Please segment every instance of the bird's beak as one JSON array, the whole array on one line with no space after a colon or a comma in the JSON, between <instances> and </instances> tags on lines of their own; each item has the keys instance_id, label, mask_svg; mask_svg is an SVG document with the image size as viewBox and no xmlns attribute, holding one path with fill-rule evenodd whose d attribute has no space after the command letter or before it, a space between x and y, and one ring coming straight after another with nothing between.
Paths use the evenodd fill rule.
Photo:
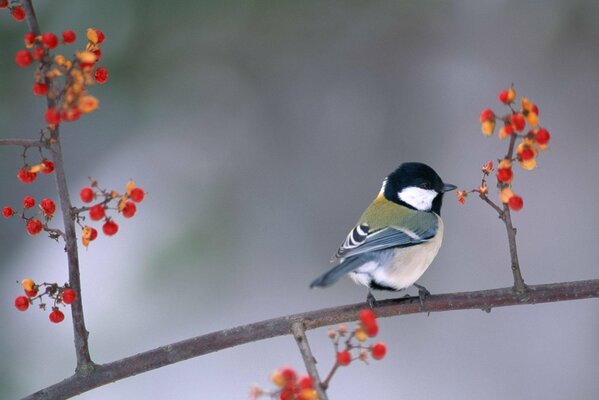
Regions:
<instances>
[{"instance_id":1,"label":"bird's beak","mask_svg":"<svg viewBox=\"0 0 599 400\"><path fill-rule=\"evenodd\" d=\"M444 183L442 190L443 193L457 189L457 186L452 184Z\"/></svg>"}]
</instances>

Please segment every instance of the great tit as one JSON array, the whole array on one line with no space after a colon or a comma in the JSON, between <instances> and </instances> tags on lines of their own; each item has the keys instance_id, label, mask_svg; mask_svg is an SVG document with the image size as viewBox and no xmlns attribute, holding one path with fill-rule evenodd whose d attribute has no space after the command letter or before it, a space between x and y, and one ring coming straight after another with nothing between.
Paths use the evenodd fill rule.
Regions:
<instances>
[{"instance_id":1,"label":"great tit","mask_svg":"<svg viewBox=\"0 0 599 400\"><path fill-rule=\"evenodd\" d=\"M444 183L437 173L425 163L410 162L401 165L384 179L380 192L362 215L357 224L350 232L333 257L331 261L339 264L312 282L310 287L325 287L334 283L347 273L356 283L368 287L368 303L373 307L375 300L370 289L398 291L414 285L418 288L421 304L429 293L425 288L415 283L423 274L435 258L441 246L444 228L440 213L444 193L456 189L455 185Z\"/></svg>"}]
</instances>

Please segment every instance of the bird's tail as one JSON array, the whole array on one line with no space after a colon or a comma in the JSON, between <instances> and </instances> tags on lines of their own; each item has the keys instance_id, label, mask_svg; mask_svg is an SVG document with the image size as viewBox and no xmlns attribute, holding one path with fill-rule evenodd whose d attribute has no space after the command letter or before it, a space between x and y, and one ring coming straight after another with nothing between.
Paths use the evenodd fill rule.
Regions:
<instances>
[{"instance_id":1,"label":"bird's tail","mask_svg":"<svg viewBox=\"0 0 599 400\"><path fill-rule=\"evenodd\" d=\"M359 257L352 257L345 260L341 263L333 268L329 271L313 281L310 285L310 288L319 287L326 287L331 285L337 281L343 276L348 273L354 271L362 265L365 261Z\"/></svg>"}]
</instances>

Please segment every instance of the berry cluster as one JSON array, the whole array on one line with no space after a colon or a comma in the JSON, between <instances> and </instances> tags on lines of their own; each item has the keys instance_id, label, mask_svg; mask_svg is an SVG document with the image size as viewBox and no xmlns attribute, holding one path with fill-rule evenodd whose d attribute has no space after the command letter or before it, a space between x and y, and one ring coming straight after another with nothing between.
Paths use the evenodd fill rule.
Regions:
<instances>
[{"instance_id":1,"label":"berry cluster","mask_svg":"<svg viewBox=\"0 0 599 400\"><path fill-rule=\"evenodd\" d=\"M359 314L359 323L351 333L345 325L341 325L335 330L329 330L328 335L334 345L336 357L334 365L325 379L322 383L323 388L327 388L334 374L340 366L349 366L354 359L366 362L370 357L375 360L380 360L385 357L387 350L386 345L380 341L370 346L362 344L369 338L375 337L378 333L379 329L375 313L370 309L362 309ZM257 386L251 387L250 398L254 400L267 395L273 399L286 400L318 400L318 395L314 387L314 383L310 377L306 375L299 378L296 372L291 368L285 367L274 372L270 379L278 389L270 391L265 390Z\"/></svg>"},{"instance_id":2,"label":"berry cluster","mask_svg":"<svg viewBox=\"0 0 599 400\"><path fill-rule=\"evenodd\" d=\"M24 68L29 67L34 61L39 63L34 73L34 80L32 91L34 95L47 97L52 105L46 110L45 119L50 129L54 129L61 121L68 122L78 120L82 114L94 111L99 105L98 99L87 93L87 87L95 83L104 84L108 78L108 72L106 68L97 66L102 54L99 46L106 38L101 30L90 27L87 31L87 43L84 51L76 51L74 57L70 60L61 54L52 55L51 51L61 43L65 45L73 44L78 38L73 30L65 30L61 35L61 40L54 32L47 32L40 35L30 32L24 35L25 48L18 51L15 56L15 61L18 66Z\"/></svg>"},{"instance_id":3,"label":"berry cluster","mask_svg":"<svg viewBox=\"0 0 599 400\"><path fill-rule=\"evenodd\" d=\"M547 149L551 136L547 129L539 126L539 110L536 104L524 97L520 98L520 108L515 109L516 91L511 87L500 92L498 96L500 102L507 106L511 112L504 115L498 115L490 109L485 109L480 113L481 130L485 136L490 136L494 133L497 123L502 123L497 133L500 140L510 138L507 155L498 160L496 175L500 201L515 212L523 208L523 200L521 196L514 194L511 188L514 174L512 169L514 161L518 163L522 169L529 170L536 169L539 152ZM487 200L488 189L486 180L493 170L493 162L489 161L482 169L483 176L481 184L477 189L457 191L458 201L463 205L469 193L475 192ZM530 128L525 132L527 124Z\"/></svg>"},{"instance_id":4,"label":"berry cluster","mask_svg":"<svg viewBox=\"0 0 599 400\"><path fill-rule=\"evenodd\" d=\"M43 283L38 285L31 279L27 278L21 282L25 295L16 296L14 303L16 308L20 311L25 311L37 300L39 300L39 308L45 310L47 305L44 301L44 295L53 300L53 302L49 316L49 320L54 323L61 323L64 319L64 313L59 309L58 304L69 305L73 303L77 296L76 292L66 284L60 286L55 283Z\"/></svg>"},{"instance_id":5,"label":"berry cluster","mask_svg":"<svg viewBox=\"0 0 599 400\"><path fill-rule=\"evenodd\" d=\"M370 309L365 309L360 312L359 317L360 321L357 327L350 333L345 325L339 326L337 330L329 330L328 335L333 342L336 352L336 366L346 366L356 359L366 362L370 355L373 359L378 360L382 359L386 354L386 346L382 341L370 346L364 346L362 343L378 334L379 329L375 313ZM358 343L353 343L353 339L357 339ZM340 343L342 339L346 339L342 343Z\"/></svg>"},{"instance_id":6,"label":"berry cluster","mask_svg":"<svg viewBox=\"0 0 599 400\"><path fill-rule=\"evenodd\" d=\"M294 369L287 367L283 367L274 372L271 376L271 381L278 389L274 391L268 392L257 386L252 387L250 391L250 399L254 400L264 396L268 396L282 400L317 400L318 396L311 377L307 375L299 376Z\"/></svg>"},{"instance_id":7,"label":"berry cluster","mask_svg":"<svg viewBox=\"0 0 599 400\"><path fill-rule=\"evenodd\" d=\"M111 210L115 210L126 218L131 218L137 213L137 207L136 203L142 203L146 194L142 188L136 186L134 181L130 180L126 185L124 193L121 194L115 190L108 190L100 188L97 181L90 179L90 186L83 187L80 191L79 195L82 202L87 203L95 202L95 204L74 210L77 216L77 220L82 229L82 244L87 247L89 243L97 238L98 233L96 229L88 225L83 225L80 221L86 218L82 214L87 212L91 221L103 221L102 230L105 235L112 236L118 232L119 225L106 213Z\"/></svg>"},{"instance_id":8,"label":"berry cluster","mask_svg":"<svg viewBox=\"0 0 599 400\"><path fill-rule=\"evenodd\" d=\"M22 183L27 184L31 183L36 180L39 172L43 174L50 174L54 171L55 167L53 162L44 158L41 162L35 165L31 166L25 163L25 165L19 169L17 173L17 177Z\"/></svg>"},{"instance_id":9,"label":"berry cluster","mask_svg":"<svg viewBox=\"0 0 599 400\"><path fill-rule=\"evenodd\" d=\"M22 204L22 211L18 212L12 207L8 206L3 207L2 213L5 218L10 218L16 215L23 219L26 223L26 229L29 235L34 236L38 234L43 230L47 231L53 239L57 239L62 234L55 229L53 229L48 227L48 223L54 215L56 211L56 203L51 199L45 198L40 201L38 205L38 213L32 216L27 216L27 212L35 208L36 200L31 196L24 196Z\"/></svg>"}]
</instances>

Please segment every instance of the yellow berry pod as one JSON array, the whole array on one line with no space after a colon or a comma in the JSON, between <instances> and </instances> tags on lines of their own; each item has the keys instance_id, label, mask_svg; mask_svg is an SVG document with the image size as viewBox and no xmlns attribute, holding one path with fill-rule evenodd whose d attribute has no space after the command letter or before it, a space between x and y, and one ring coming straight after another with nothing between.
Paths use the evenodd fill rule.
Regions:
<instances>
[{"instance_id":1,"label":"yellow berry pod","mask_svg":"<svg viewBox=\"0 0 599 400\"><path fill-rule=\"evenodd\" d=\"M306 389L301 389L298 395L297 399L300 400L318 400L318 395L315 389L304 388Z\"/></svg>"},{"instance_id":2,"label":"yellow berry pod","mask_svg":"<svg viewBox=\"0 0 599 400\"><path fill-rule=\"evenodd\" d=\"M487 120L483 122L482 121L481 127L482 133L486 136L491 136L494 130L495 126L495 120Z\"/></svg>"},{"instance_id":3,"label":"yellow berry pod","mask_svg":"<svg viewBox=\"0 0 599 400\"><path fill-rule=\"evenodd\" d=\"M528 170L532 170L536 168L537 164L536 158L531 158L531 159L520 161L520 165L523 169Z\"/></svg>"},{"instance_id":4,"label":"yellow berry pod","mask_svg":"<svg viewBox=\"0 0 599 400\"><path fill-rule=\"evenodd\" d=\"M274 385L278 387L284 387L286 383L286 381L283 375L280 370L276 370L271 376L271 380Z\"/></svg>"},{"instance_id":5,"label":"yellow berry pod","mask_svg":"<svg viewBox=\"0 0 599 400\"><path fill-rule=\"evenodd\" d=\"M367 340L368 336L364 329L360 328L355 333L355 337L358 341L363 342Z\"/></svg>"},{"instance_id":6,"label":"yellow berry pod","mask_svg":"<svg viewBox=\"0 0 599 400\"><path fill-rule=\"evenodd\" d=\"M88 28L86 33L87 35L87 39L94 44L96 44L98 41L98 36L97 31L93 28Z\"/></svg>"},{"instance_id":7,"label":"yellow berry pod","mask_svg":"<svg viewBox=\"0 0 599 400\"><path fill-rule=\"evenodd\" d=\"M538 115L535 113L531 111L527 113L527 120L528 124L534 127L538 126Z\"/></svg>"},{"instance_id":8,"label":"yellow berry pod","mask_svg":"<svg viewBox=\"0 0 599 400\"><path fill-rule=\"evenodd\" d=\"M37 285L35 283L32 279L26 278L27 279L23 279L21 283L22 286L25 291L32 291L36 290Z\"/></svg>"},{"instance_id":9,"label":"yellow berry pod","mask_svg":"<svg viewBox=\"0 0 599 400\"><path fill-rule=\"evenodd\" d=\"M76 57L81 63L92 64L96 62L97 58L97 57L93 52L87 51L78 51L80 52L76 52Z\"/></svg>"},{"instance_id":10,"label":"yellow berry pod","mask_svg":"<svg viewBox=\"0 0 599 400\"><path fill-rule=\"evenodd\" d=\"M79 98L78 102L78 106L79 110L83 113L88 113L93 111L97 109L99 105L99 100L96 98L90 95L86 95Z\"/></svg>"},{"instance_id":11,"label":"yellow berry pod","mask_svg":"<svg viewBox=\"0 0 599 400\"><path fill-rule=\"evenodd\" d=\"M132 179L127 182L125 190L127 196L130 196L131 194L131 193L136 186L134 180L133 181Z\"/></svg>"},{"instance_id":12,"label":"yellow berry pod","mask_svg":"<svg viewBox=\"0 0 599 400\"><path fill-rule=\"evenodd\" d=\"M503 159L499 161L498 169L507 168L511 168L512 166L512 161L508 159Z\"/></svg>"},{"instance_id":13,"label":"yellow berry pod","mask_svg":"<svg viewBox=\"0 0 599 400\"><path fill-rule=\"evenodd\" d=\"M508 90L507 99L510 103L514 101L517 95L517 94L514 88L512 87L511 86Z\"/></svg>"},{"instance_id":14,"label":"yellow berry pod","mask_svg":"<svg viewBox=\"0 0 599 400\"><path fill-rule=\"evenodd\" d=\"M503 188L499 194L499 198L502 203L506 204L508 203L510 198L514 196L514 195L513 191L509 188Z\"/></svg>"}]
</instances>

